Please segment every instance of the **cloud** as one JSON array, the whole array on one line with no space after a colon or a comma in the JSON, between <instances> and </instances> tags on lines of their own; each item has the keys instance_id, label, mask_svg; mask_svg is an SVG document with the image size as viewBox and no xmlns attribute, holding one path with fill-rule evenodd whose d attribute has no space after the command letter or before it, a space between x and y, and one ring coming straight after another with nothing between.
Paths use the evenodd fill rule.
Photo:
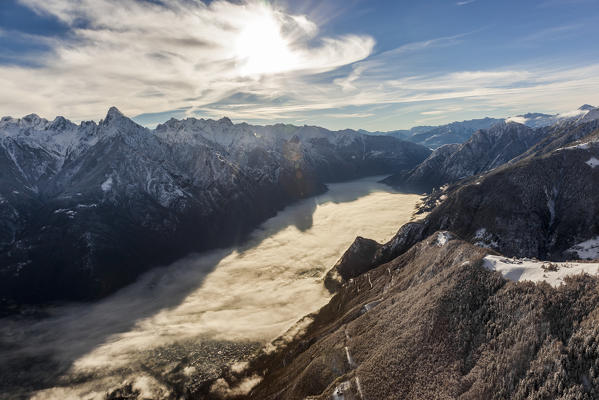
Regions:
<instances>
[{"instance_id":1,"label":"cloud","mask_svg":"<svg viewBox=\"0 0 599 400\"><path fill-rule=\"evenodd\" d=\"M173 362L196 367L202 374L221 368L217 363L226 361L230 354L238 343L252 351L251 343L266 344L292 327L301 329L304 324L294 325L303 316L320 308L328 302L330 295L322 283L322 278L359 234L383 242L392 238L400 224L409 221L420 196L391 194L388 188L377 182L380 178L369 178L357 181L330 185L330 190L323 195L301 201L285 209L256 229L242 247L218 250L186 258L162 270L151 271L132 285L97 303L60 307L52 311L54 316L35 322L28 320L4 320L0 327L0 337L7 340L0 353L3 361L22 365L24 357L35 357L38 367L28 371L27 380L33 382L39 379L68 387L49 389L38 393L37 399L93 398L88 394L93 390L99 392L98 398L105 398L106 389L141 375L164 376L173 372ZM135 383L151 392L162 390L157 383L145 378ZM74 366L57 380L48 379L62 363ZM148 393L148 398L159 398Z\"/></svg>"},{"instance_id":2,"label":"cloud","mask_svg":"<svg viewBox=\"0 0 599 400\"><path fill-rule=\"evenodd\" d=\"M396 48L388 51L381 54L381 56L390 56L419 51L430 48L451 46L460 43L460 39L471 34L471 33L464 33L456 35L440 37L423 41L411 42Z\"/></svg>"},{"instance_id":3,"label":"cloud","mask_svg":"<svg viewBox=\"0 0 599 400\"><path fill-rule=\"evenodd\" d=\"M17 66L0 66L0 84L3 88L0 104L2 111L22 115L33 111L51 116L60 113L76 119L97 118L111 105L115 104L131 115L147 112L157 112L188 107L194 109L217 102L243 89L249 91L264 84L272 77L284 76L288 79L327 72L363 59L371 53L375 43L374 39L365 35L320 36L318 26L304 15L291 15L266 3L253 0L235 3L218 0L208 5L198 1L174 0L167 2L153 2L137 0L20 0L22 4L41 14L53 16L71 28L67 38L36 38L50 47L51 51L38 59L37 68Z\"/></svg>"},{"instance_id":4,"label":"cloud","mask_svg":"<svg viewBox=\"0 0 599 400\"><path fill-rule=\"evenodd\" d=\"M569 25L565 25L554 27L549 28L538 31L528 35L522 38L521 41L535 41L546 40L550 38L562 38L572 34L581 29L585 25L581 24L571 24Z\"/></svg>"},{"instance_id":5,"label":"cloud","mask_svg":"<svg viewBox=\"0 0 599 400\"><path fill-rule=\"evenodd\" d=\"M292 15L267 3L254 1L233 3L217 0L208 5L198 1L176 0L167 2L132 0L20 0L40 13L49 14L71 27L70 34L60 38L27 37L41 42L52 51L42 57L25 56L36 67L0 66L0 108L3 114L18 116L34 112L52 118L59 113L75 120L101 118L109 106L116 105L128 115L144 114L139 120L151 126L170 117L198 116L216 118L227 116L234 120L261 124L276 122L317 124L336 129L349 127L379 130L408 128L424 115L446 120L485 116L490 111L507 115L524 113L532 109L549 112L566 112L584 103L597 103L599 64L577 65L552 59L545 63L453 70L451 64L430 68L410 68L412 60L435 59L436 52L451 46L466 45L473 31L408 43L387 51L374 53L375 40L367 35L326 36L313 16ZM537 35L569 33L574 26L552 28ZM440 114L449 103L462 109ZM478 110L476 116L466 110Z\"/></svg>"},{"instance_id":6,"label":"cloud","mask_svg":"<svg viewBox=\"0 0 599 400\"><path fill-rule=\"evenodd\" d=\"M461 6L467 5L473 3L478 0L463 0L465 1L460 1L456 3L456 5Z\"/></svg>"}]
</instances>

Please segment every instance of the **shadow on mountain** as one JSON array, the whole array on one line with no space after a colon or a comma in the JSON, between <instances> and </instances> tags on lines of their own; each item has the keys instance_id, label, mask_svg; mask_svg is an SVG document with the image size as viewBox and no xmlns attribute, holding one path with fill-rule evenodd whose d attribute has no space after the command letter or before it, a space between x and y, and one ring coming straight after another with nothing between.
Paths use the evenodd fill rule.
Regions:
<instances>
[{"instance_id":1,"label":"shadow on mountain","mask_svg":"<svg viewBox=\"0 0 599 400\"><path fill-rule=\"evenodd\" d=\"M98 302L76 304L61 306L49 311L50 316L34 322L26 318L5 318L0 324L0 374L3 378L0 384L0 392L6 393L18 388L22 390L39 390L60 384L74 362L110 340L111 336L131 331L134 326L142 320L153 316L164 310L176 307L192 292L202 285L205 278L233 249L210 251L202 256L190 256L179 261L170 266L155 269L143 275L139 280Z\"/></svg>"},{"instance_id":2,"label":"shadow on mountain","mask_svg":"<svg viewBox=\"0 0 599 400\"><path fill-rule=\"evenodd\" d=\"M375 177L342 184L334 183L329 185L326 193L297 202L281 211L252 232L242 245L188 256L167 267L154 269L140 277L136 282L97 302L66 305L48 311L49 317L35 321L25 318L5 318L0 324L0 374L3 378L0 382L0 392L11 393L22 389L24 399L29 391L64 385L75 362L103 345L115 341L114 336L132 331L135 326L163 311L176 308L192 293L203 286L204 280L219 264L226 257L237 252L240 257L258 247L264 241L292 225L302 233L313 227L313 216L318 207L331 202L337 204L355 201L376 191L390 191L387 187L377 182L381 177Z\"/></svg>"}]
</instances>

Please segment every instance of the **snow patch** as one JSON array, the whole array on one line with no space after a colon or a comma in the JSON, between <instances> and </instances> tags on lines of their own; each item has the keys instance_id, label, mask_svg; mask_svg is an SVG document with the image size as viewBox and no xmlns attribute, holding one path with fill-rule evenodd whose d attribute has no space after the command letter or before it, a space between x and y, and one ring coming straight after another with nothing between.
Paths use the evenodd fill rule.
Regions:
<instances>
[{"instance_id":1,"label":"snow patch","mask_svg":"<svg viewBox=\"0 0 599 400\"><path fill-rule=\"evenodd\" d=\"M597 158L593 157L592 157L585 163L588 165L592 168L596 168L594 167L599 166L599 160Z\"/></svg>"},{"instance_id":2,"label":"snow patch","mask_svg":"<svg viewBox=\"0 0 599 400\"><path fill-rule=\"evenodd\" d=\"M363 306L361 310L363 313L367 312L371 310L376 306L381 303L382 300L379 299L368 303Z\"/></svg>"},{"instance_id":3,"label":"snow patch","mask_svg":"<svg viewBox=\"0 0 599 400\"><path fill-rule=\"evenodd\" d=\"M356 368L357 365L353 359L347 346L345 346L344 349L346 354L346 358L349 366L352 368Z\"/></svg>"},{"instance_id":4,"label":"snow patch","mask_svg":"<svg viewBox=\"0 0 599 400\"><path fill-rule=\"evenodd\" d=\"M544 281L554 287L558 287L563 281L565 277L585 273L591 275L599 275L599 263L545 262L536 260L508 258L501 256L488 255L484 258L483 266L490 270L500 272L504 278L518 282L525 281L540 282Z\"/></svg>"},{"instance_id":5,"label":"snow patch","mask_svg":"<svg viewBox=\"0 0 599 400\"><path fill-rule=\"evenodd\" d=\"M545 192L547 200L547 205L550 215L550 226L552 226L555 221L555 214L556 216L555 207L555 199L557 198L558 192L557 187L552 187L554 188L550 191L546 190L545 188Z\"/></svg>"},{"instance_id":6,"label":"snow patch","mask_svg":"<svg viewBox=\"0 0 599 400\"><path fill-rule=\"evenodd\" d=\"M110 177L100 185L103 192L107 192L111 190L113 185L113 181L112 177Z\"/></svg>"},{"instance_id":7,"label":"snow patch","mask_svg":"<svg viewBox=\"0 0 599 400\"><path fill-rule=\"evenodd\" d=\"M598 142L596 141L598 140L591 140L591 141L570 146L559 148L555 151L566 150L575 150L579 149L582 150L586 150L590 149L591 145Z\"/></svg>"},{"instance_id":8,"label":"snow patch","mask_svg":"<svg viewBox=\"0 0 599 400\"><path fill-rule=\"evenodd\" d=\"M494 249L498 248L498 242L493 239L493 235L484 228L479 228L475 233L473 239L475 240L473 244L480 247Z\"/></svg>"},{"instance_id":9,"label":"snow patch","mask_svg":"<svg viewBox=\"0 0 599 400\"><path fill-rule=\"evenodd\" d=\"M77 212L73 210L67 209L58 209L54 211L54 214L63 214L67 215L70 219L74 219L74 218L77 214Z\"/></svg>"},{"instance_id":10,"label":"snow patch","mask_svg":"<svg viewBox=\"0 0 599 400\"><path fill-rule=\"evenodd\" d=\"M343 382L342 382L337 386L333 392L332 397L333 400L344 400L345 398L344 392L345 393L346 393L350 391L351 386L351 382L349 381L345 381Z\"/></svg>"},{"instance_id":11,"label":"snow patch","mask_svg":"<svg viewBox=\"0 0 599 400\"><path fill-rule=\"evenodd\" d=\"M528 119L522 116L515 116L508 118L505 120L507 123L512 122L522 124L526 124L526 123Z\"/></svg>"},{"instance_id":12,"label":"snow patch","mask_svg":"<svg viewBox=\"0 0 599 400\"><path fill-rule=\"evenodd\" d=\"M577 244L565 251L567 252L576 254L579 258L584 259L594 259L599 258L599 236Z\"/></svg>"},{"instance_id":13,"label":"snow patch","mask_svg":"<svg viewBox=\"0 0 599 400\"><path fill-rule=\"evenodd\" d=\"M447 242L453 238L453 236L448 232L439 232L436 237L435 244L439 247L443 247Z\"/></svg>"},{"instance_id":14,"label":"snow patch","mask_svg":"<svg viewBox=\"0 0 599 400\"><path fill-rule=\"evenodd\" d=\"M96 208L97 206L97 204L93 203L91 204L79 204L75 207L82 209L89 208Z\"/></svg>"}]
</instances>

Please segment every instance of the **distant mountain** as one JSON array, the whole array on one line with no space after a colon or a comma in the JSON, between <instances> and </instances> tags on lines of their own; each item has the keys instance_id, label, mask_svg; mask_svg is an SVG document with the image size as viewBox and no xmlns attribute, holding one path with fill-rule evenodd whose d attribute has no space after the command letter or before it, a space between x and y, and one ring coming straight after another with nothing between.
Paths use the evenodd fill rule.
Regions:
<instances>
[{"instance_id":1,"label":"distant mountain","mask_svg":"<svg viewBox=\"0 0 599 400\"><path fill-rule=\"evenodd\" d=\"M469 140L462 144L445 145L437 149L421 164L412 171L400 173L389 177L384 182L407 191L421 192L428 192L432 189L497 167L507 162L526 151L544 137L545 132L541 130L535 130L522 124L501 122L486 130L480 130L474 133Z\"/></svg>"},{"instance_id":2,"label":"distant mountain","mask_svg":"<svg viewBox=\"0 0 599 400\"><path fill-rule=\"evenodd\" d=\"M535 151L536 145L547 150L555 149L565 142L577 139L587 134L594 125L587 123L599 120L599 109L584 105L580 110L585 109L575 117L564 118L557 121L553 125L535 128L508 120L497 123L488 129L476 131L464 144L447 145L437 148L422 164L410 171L404 171L389 177L384 182L403 190L423 193L446 184L491 170L531 152Z\"/></svg>"},{"instance_id":3,"label":"distant mountain","mask_svg":"<svg viewBox=\"0 0 599 400\"><path fill-rule=\"evenodd\" d=\"M446 144L462 143L469 139L473 133L480 129L486 129L499 122L504 121L501 119L487 118L457 122L453 122L449 124L438 126L419 126L406 130L402 130L383 132L373 132L361 131L365 133L375 135L386 135L395 137L423 145L428 147L434 149Z\"/></svg>"},{"instance_id":4,"label":"distant mountain","mask_svg":"<svg viewBox=\"0 0 599 400\"><path fill-rule=\"evenodd\" d=\"M93 298L104 295L130 282L150 267L170 262L188 253L235 243L260 222L294 200L325 191L325 182L393 172L415 166L431 153L426 147L388 137L367 136L354 131L333 132L319 127L282 125L260 126L233 123L229 120L171 120L151 130L139 126L112 107L100 123L86 122L76 125L61 117L51 122L32 114L21 119L6 117L0 120L0 289L0 298L22 302Z\"/></svg>"},{"instance_id":5,"label":"distant mountain","mask_svg":"<svg viewBox=\"0 0 599 400\"><path fill-rule=\"evenodd\" d=\"M508 123L512 122L521 124L533 128L547 127L556 124L577 121L581 122L599 118L596 114L599 113L598 109L590 105L586 104L574 111L561 114L529 113L506 118L487 118L469 120L437 126L417 126L408 130L380 131L371 132L360 129L361 133L372 135L384 135L391 136L421 144L430 148L435 149L447 144L465 143L477 130L486 130L498 123L504 122Z\"/></svg>"},{"instance_id":6,"label":"distant mountain","mask_svg":"<svg viewBox=\"0 0 599 400\"><path fill-rule=\"evenodd\" d=\"M586 116L590 113L589 118L593 119L593 114L597 112L595 107L585 104L574 111L562 114L529 113L512 117L506 119L506 122L515 122L523 124L533 128L545 127L559 123L578 120L582 122Z\"/></svg>"}]
</instances>

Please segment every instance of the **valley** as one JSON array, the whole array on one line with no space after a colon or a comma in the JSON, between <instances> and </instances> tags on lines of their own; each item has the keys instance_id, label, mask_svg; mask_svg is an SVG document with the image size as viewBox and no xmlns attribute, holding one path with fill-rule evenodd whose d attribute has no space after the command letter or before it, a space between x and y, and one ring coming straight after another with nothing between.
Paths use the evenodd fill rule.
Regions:
<instances>
[{"instance_id":1,"label":"valley","mask_svg":"<svg viewBox=\"0 0 599 400\"><path fill-rule=\"evenodd\" d=\"M236 364L240 365L260 348L283 333L305 315L328 303L330 295L323 286L322 278L357 235L366 235L382 242L392 238L398 227L409 221L420 196L399 194L379 182L384 175L345 183L329 184L327 193L303 200L286 208L254 230L242 245L188 257L142 276L136 283L97 303L53 307L46 310L44 316L13 317L0 320L1 399L27 398L32 393L34 399L62 399L72 397L100 399L126 382L135 390L142 389L148 398L169 398L177 394L206 393L223 368Z\"/></svg>"}]
</instances>

